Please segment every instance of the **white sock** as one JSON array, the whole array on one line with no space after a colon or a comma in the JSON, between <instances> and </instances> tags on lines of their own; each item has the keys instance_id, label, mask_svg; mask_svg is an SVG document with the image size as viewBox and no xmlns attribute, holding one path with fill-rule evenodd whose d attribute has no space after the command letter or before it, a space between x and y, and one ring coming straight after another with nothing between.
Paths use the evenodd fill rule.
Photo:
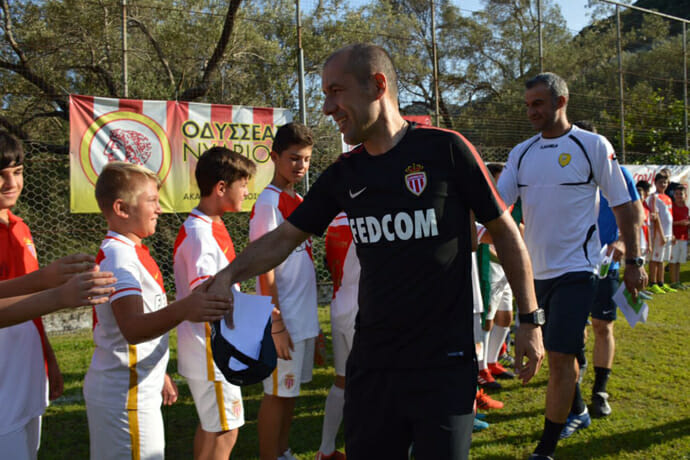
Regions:
<instances>
[{"instance_id":1,"label":"white sock","mask_svg":"<svg viewBox=\"0 0 690 460\"><path fill-rule=\"evenodd\" d=\"M495 324L490 334L487 353L487 359L488 363L496 363L500 354L500 350L509 332L509 327L504 327L496 325Z\"/></svg>"},{"instance_id":2,"label":"white sock","mask_svg":"<svg viewBox=\"0 0 690 460\"><path fill-rule=\"evenodd\" d=\"M344 395L344 390L334 385L333 384L326 399L322 433L322 442L319 451L328 455L335 451L335 441L343 417Z\"/></svg>"},{"instance_id":3,"label":"white sock","mask_svg":"<svg viewBox=\"0 0 690 460\"><path fill-rule=\"evenodd\" d=\"M489 340L489 335L490 331L486 331L482 330L482 347L481 356L478 356L478 367L480 371L486 369L487 369L487 352Z\"/></svg>"}]
</instances>

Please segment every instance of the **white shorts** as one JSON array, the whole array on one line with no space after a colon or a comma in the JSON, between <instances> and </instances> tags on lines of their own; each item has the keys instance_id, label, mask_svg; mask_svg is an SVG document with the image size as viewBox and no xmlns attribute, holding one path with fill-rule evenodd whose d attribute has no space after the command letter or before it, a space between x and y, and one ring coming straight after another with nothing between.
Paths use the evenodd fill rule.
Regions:
<instances>
[{"instance_id":1,"label":"white shorts","mask_svg":"<svg viewBox=\"0 0 690 460\"><path fill-rule=\"evenodd\" d=\"M122 408L112 408L95 405L87 402L86 404L90 442L90 458L102 460L117 460L135 458L151 460L163 460L165 446L163 417L159 407L134 410L129 410Z\"/></svg>"},{"instance_id":2,"label":"white shorts","mask_svg":"<svg viewBox=\"0 0 690 460\"><path fill-rule=\"evenodd\" d=\"M664 245L661 241L661 237L657 234L652 245L653 249L651 259L651 261L656 262L667 262L670 260L671 250L671 242L667 241Z\"/></svg>"},{"instance_id":3,"label":"white shorts","mask_svg":"<svg viewBox=\"0 0 690 460\"><path fill-rule=\"evenodd\" d=\"M507 281L493 284L492 285L489 307L486 318L488 320L494 320L497 311L512 311L513 307L513 293Z\"/></svg>"},{"instance_id":4,"label":"white shorts","mask_svg":"<svg viewBox=\"0 0 690 460\"><path fill-rule=\"evenodd\" d=\"M12 432L0 435L0 457L15 460L36 460L37 454L40 444L41 426L41 416L37 416L29 420L22 428Z\"/></svg>"},{"instance_id":5,"label":"white shorts","mask_svg":"<svg viewBox=\"0 0 690 460\"><path fill-rule=\"evenodd\" d=\"M332 341L334 360L334 366L336 375L345 376L346 374L346 362L352 348L353 341L355 330L352 328L345 332L333 327L332 330Z\"/></svg>"},{"instance_id":6,"label":"white shorts","mask_svg":"<svg viewBox=\"0 0 690 460\"><path fill-rule=\"evenodd\" d=\"M215 433L232 430L245 424L241 390L239 386L233 385L226 381L215 381L186 379L193 398L202 429L207 432Z\"/></svg>"},{"instance_id":7,"label":"white shorts","mask_svg":"<svg viewBox=\"0 0 690 460\"><path fill-rule=\"evenodd\" d=\"M677 240L672 246L670 258L670 263L687 263L687 254L688 240Z\"/></svg>"},{"instance_id":8,"label":"white shorts","mask_svg":"<svg viewBox=\"0 0 690 460\"><path fill-rule=\"evenodd\" d=\"M264 393L281 397L297 397L300 392L301 383L311 382L313 366L315 338L311 338L294 343L294 349L291 353L292 360L285 360L278 358L276 368L270 376L263 380Z\"/></svg>"}]
</instances>

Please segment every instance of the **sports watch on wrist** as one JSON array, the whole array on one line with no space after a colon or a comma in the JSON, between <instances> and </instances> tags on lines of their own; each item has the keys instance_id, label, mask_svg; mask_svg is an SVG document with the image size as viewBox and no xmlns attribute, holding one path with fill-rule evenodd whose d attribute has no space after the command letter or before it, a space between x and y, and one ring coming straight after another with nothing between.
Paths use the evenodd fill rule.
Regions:
<instances>
[{"instance_id":1,"label":"sports watch on wrist","mask_svg":"<svg viewBox=\"0 0 690 460\"><path fill-rule=\"evenodd\" d=\"M523 314L518 315L520 323L535 324L533 325L541 326L545 324L545 313L542 308L538 308L534 311L529 313Z\"/></svg>"},{"instance_id":2,"label":"sports watch on wrist","mask_svg":"<svg viewBox=\"0 0 690 460\"><path fill-rule=\"evenodd\" d=\"M628 265L633 265L638 267L642 267L645 263L645 259L642 257L636 257L634 258L626 258L625 260L625 264Z\"/></svg>"}]
</instances>

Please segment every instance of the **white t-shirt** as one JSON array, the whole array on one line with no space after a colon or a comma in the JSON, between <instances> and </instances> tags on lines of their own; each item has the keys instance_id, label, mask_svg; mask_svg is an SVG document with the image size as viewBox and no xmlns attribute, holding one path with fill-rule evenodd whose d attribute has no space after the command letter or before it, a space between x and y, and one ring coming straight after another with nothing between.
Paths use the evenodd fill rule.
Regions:
<instances>
[{"instance_id":1,"label":"white t-shirt","mask_svg":"<svg viewBox=\"0 0 690 460\"><path fill-rule=\"evenodd\" d=\"M235 257L234 245L223 222L216 222L197 209L193 209L180 229L174 247L173 255L177 300L188 296L194 288L227 266ZM197 323L186 321L177 326L178 354L178 372L187 378L198 380L224 381L224 377L213 361L210 338L210 328L208 323Z\"/></svg>"},{"instance_id":2,"label":"white t-shirt","mask_svg":"<svg viewBox=\"0 0 690 460\"><path fill-rule=\"evenodd\" d=\"M597 228L598 204L598 192L599 186L612 208L630 201L630 196L612 146L603 136L573 126L568 132L557 138L544 138L539 134L520 144L511 151L507 162L498 182L498 190L508 206L521 197L525 229L525 240L531 259L535 279L550 279L569 272L582 271L593 271L599 262L600 242Z\"/></svg>"},{"instance_id":3,"label":"white t-shirt","mask_svg":"<svg viewBox=\"0 0 690 460\"><path fill-rule=\"evenodd\" d=\"M664 236L668 239L672 238L673 230L672 203L672 199L665 194L661 194L657 193L650 194L646 201L651 212L656 212L658 213L661 226L661 230ZM653 221L650 227L650 231L654 232L654 224Z\"/></svg>"},{"instance_id":4,"label":"white t-shirt","mask_svg":"<svg viewBox=\"0 0 690 460\"><path fill-rule=\"evenodd\" d=\"M355 320L358 310L359 280L361 269L356 253L356 248L353 242L352 233L345 213L339 213L327 229L325 244L327 264L333 281L333 297L331 303L331 320L333 327L341 331L354 330Z\"/></svg>"},{"instance_id":5,"label":"white t-shirt","mask_svg":"<svg viewBox=\"0 0 690 460\"><path fill-rule=\"evenodd\" d=\"M0 381L0 406L2 413L0 420L0 435L12 432L26 425L32 418L42 415L48 404L48 388L44 357L39 332L33 321L27 321L16 325L0 329L0 367L2 374Z\"/></svg>"},{"instance_id":6,"label":"white t-shirt","mask_svg":"<svg viewBox=\"0 0 690 460\"><path fill-rule=\"evenodd\" d=\"M169 355L167 333L157 338L134 345L129 344L122 335L112 310L112 302L123 297L134 295L142 297L144 313L151 313L166 307L167 301L160 270L149 254L148 249L113 231L109 231L101 245L97 260L102 270L113 272L116 278L115 291L110 297L110 301L95 307L95 326L93 331L95 348L91 363L84 382L84 395L87 402L92 402L106 407L134 409L160 407L162 400L161 394Z\"/></svg>"},{"instance_id":7,"label":"white t-shirt","mask_svg":"<svg viewBox=\"0 0 690 460\"><path fill-rule=\"evenodd\" d=\"M316 280L311 250L311 239L308 239L294 250L284 262L277 266L274 270L281 312L284 321L293 342L299 341L318 336L319 330L317 307ZM249 237L252 242L278 227L302 201L302 197L296 193L294 197L272 185L268 185L257 198L251 213ZM261 283L257 277L257 286Z\"/></svg>"}]
</instances>

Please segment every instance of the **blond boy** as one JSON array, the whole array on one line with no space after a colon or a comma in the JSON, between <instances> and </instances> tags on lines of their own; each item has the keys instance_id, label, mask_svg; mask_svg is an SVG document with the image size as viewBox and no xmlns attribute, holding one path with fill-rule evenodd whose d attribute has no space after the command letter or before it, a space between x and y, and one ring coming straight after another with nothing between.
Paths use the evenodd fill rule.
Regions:
<instances>
[{"instance_id":1,"label":"blond boy","mask_svg":"<svg viewBox=\"0 0 690 460\"><path fill-rule=\"evenodd\" d=\"M168 331L184 320L209 321L220 319L229 308L228 303L205 292L206 285L183 299L168 305L160 270L141 240L155 234L157 219L161 212L158 193L159 182L155 174L143 167L121 162L112 162L104 168L96 183L96 198L108 225L108 231L96 259L103 269L114 273L118 280L109 302L96 307L94 334L95 350L85 379L84 388L90 438L90 454L93 459L114 459L131 458L164 459L164 429L160 403L171 404L177 399L177 388L165 372L168 360Z\"/></svg>"}]
</instances>

